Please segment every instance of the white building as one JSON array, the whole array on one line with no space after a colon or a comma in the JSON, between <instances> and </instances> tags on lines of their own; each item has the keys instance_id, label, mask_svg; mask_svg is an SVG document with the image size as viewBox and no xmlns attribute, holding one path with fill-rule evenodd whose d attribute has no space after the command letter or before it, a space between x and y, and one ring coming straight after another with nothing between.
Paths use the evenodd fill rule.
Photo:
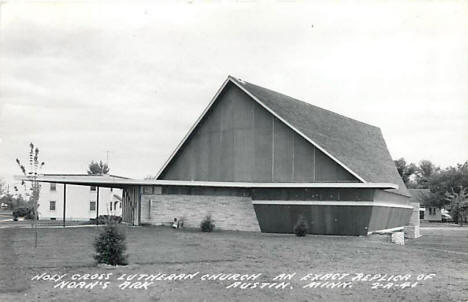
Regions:
<instances>
[{"instance_id":1,"label":"white building","mask_svg":"<svg viewBox=\"0 0 468 302\"><path fill-rule=\"evenodd\" d=\"M62 220L64 212L64 186L66 186L66 197L65 220L88 220L97 216L97 211L99 211L99 215L110 215L121 216L122 210L121 196L123 190L114 188L99 188L92 186L88 186L53 183L42 183L39 199L39 206L38 211L40 220ZM97 195L99 190L99 200Z\"/></svg>"}]
</instances>

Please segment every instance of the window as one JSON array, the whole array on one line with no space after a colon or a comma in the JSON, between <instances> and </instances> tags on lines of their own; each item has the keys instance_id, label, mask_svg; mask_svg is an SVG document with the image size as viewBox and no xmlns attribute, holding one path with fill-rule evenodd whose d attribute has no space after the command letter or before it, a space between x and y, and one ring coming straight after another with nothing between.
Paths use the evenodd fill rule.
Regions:
<instances>
[{"instance_id":1,"label":"window","mask_svg":"<svg viewBox=\"0 0 468 302\"><path fill-rule=\"evenodd\" d=\"M96 186L91 186L90 189L90 191L96 191Z\"/></svg>"},{"instance_id":2,"label":"window","mask_svg":"<svg viewBox=\"0 0 468 302\"><path fill-rule=\"evenodd\" d=\"M56 201L50 201L49 207L50 211L55 211L56 209Z\"/></svg>"},{"instance_id":3,"label":"window","mask_svg":"<svg viewBox=\"0 0 468 302\"><path fill-rule=\"evenodd\" d=\"M50 191L56 191L56 183L50 183Z\"/></svg>"},{"instance_id":4,"label":"window","mask_svg":"<svg viewBox=\"0 0 468 302\"><path fill-rule=\"evenodd\" d=\"M162 187L160 186L154 186L153 189L153 194L157 194L158 195L162 194Z\"/></svg>"},{"instance_id":5,"label":"window","mask_svg":"<svg viewBox=\"0 0 468 302\"><path fill-rule=\"evenodd\" d=\"M96 209L96 202L94 201L90 201L90 211L95 211Z\"/></svg>"}]
</instances>

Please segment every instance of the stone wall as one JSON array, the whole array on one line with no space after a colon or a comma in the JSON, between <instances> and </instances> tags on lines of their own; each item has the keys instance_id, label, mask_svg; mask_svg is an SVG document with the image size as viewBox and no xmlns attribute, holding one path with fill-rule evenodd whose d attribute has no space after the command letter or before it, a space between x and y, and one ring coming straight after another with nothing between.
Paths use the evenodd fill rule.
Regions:
<instances>
[{"instance_id":1,"label":"stone wall","mask_svg":"<svg viewBox=\"0 0 468 302\"><path fill-rule=\"evenodd\" d=\"M414 207L413 208L412 214L408 225L404 227L405 237L408 238L413 239L421 237L420 232L420 224L419 213L420 203L410 202L410 205Z\"/></svg>"},{"instance_id":2,"label":"stone wall","mask_svg":"<svg viewBox=\"0 0 468 302\"><path fill-rule=\"evenodd\" d=\"M174 218L184 218L184 226L198 228L202 220L208 213L211 214L217 229L247 231L260 231L258 223L250 197L224 196L186 195L142 195L141 200L141 223L147 223L155 225L166 225L171 224Z\"/></svg>"}]
</instances>

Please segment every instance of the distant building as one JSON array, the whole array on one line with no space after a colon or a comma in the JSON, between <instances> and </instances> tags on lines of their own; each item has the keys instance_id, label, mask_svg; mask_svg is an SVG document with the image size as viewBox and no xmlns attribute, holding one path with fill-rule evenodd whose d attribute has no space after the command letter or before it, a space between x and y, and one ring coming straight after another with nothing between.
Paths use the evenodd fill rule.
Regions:
<instances>
[{"instance_id":1,"label":"distant building","mask_svg":"<svg viewBox=\"0 0 468 302\"><path fill-rule=\"evenodd\" d=\"M121 195L123 190L116 188L99 188L99 206L97 205L98 200L97 195L98 190L96 186L85 186L66 184L66 207L65 216L66 220L88 220L91 218L96 218L97 211L99 207L99 215L112 215L121 216L122 210ZM39 204L38 213L41 220L51 219L52 220L59 220L63 219L64 199L64 184L56 183L42 183L38 204ZM70 174L45 174L46 177L60 177L64 176L68 177L73 176ZM88 175L84 174L82 175L76 174L75 176L87 177Z\"/></svg>"},{"instance_id":2,"label":"distant building","mask_svg":"<svg viewBox=\"0 0 468 302\"><path fill-rule=\"evenodd\" d=\"M418 202L420 205L420 220L427 221L435 221L439 222L442 221L442 214L443 210L439 207L428 205L425 204L424 196L430 193L430 189L409 189L411 196L410 202Z\"/></svg>"}]
</instances>

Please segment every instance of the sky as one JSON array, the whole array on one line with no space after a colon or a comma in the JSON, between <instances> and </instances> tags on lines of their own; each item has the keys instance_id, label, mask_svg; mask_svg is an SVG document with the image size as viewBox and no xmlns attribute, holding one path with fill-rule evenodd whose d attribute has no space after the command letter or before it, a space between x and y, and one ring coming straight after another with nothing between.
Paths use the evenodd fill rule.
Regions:
<instances>
[{"instance_id":1,"label":"sky","mask_svg":"<svg viewBox=\"0 0 468 302\"><path fill-rule=\"evenodd\" d=\"M312 5L304 1L193 1L166 2L132 1L3 1L0 5L0 177L10 183L13 175L21 174L14 159L27 160L29 143L33 142L40 150L40 160L45 162L43 173L85 173L90 160L108 160L112 174L138 178L156 174L228 76L228 74L381 128L392 157L414 162L427 159L443 167L468 161L468 1L314 1Z\"/></svg>"}]
</instances>

